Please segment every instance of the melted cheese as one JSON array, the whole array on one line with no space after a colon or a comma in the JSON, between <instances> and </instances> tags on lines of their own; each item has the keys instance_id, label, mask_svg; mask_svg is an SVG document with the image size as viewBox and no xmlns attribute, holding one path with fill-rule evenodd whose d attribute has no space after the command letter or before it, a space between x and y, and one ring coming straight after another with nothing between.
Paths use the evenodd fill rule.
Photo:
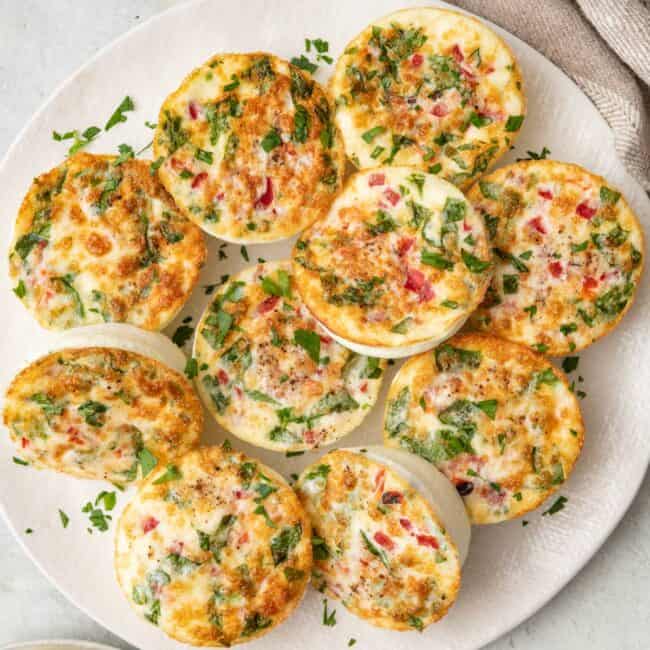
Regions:
<instances>
[{"instance_id":1,"label":"melted cheese","mask_svg":"<svg viewBox=\"0 0 650 650\"><path fill-rule=\"evenodd\" d=\"M498 261L492 283L483 303L471 318L471 327L491 332L556 356L583 349L612 330L631 306L643 268L643 233L639 222L623 197L606 180L572 164L544 160L519 163L500 169L480 181L467 196L477 211L483 216L492 233Z\"/></svg>"},{"instance_id":2,"label":"melted cheese","mask_svg":"<svg viewBox=\"0 0 650 650\"><path fill-rule=\"evenodd\" d=\"M454 332L481 301L490 279L490 252L483 224L459 190L449 183L410 167L385 167L374 171L359 172L349 179L327 215L302 234L293 251L293 266L299 292L310 311L345 344L365 346L364 351L375 349L380 356L406 356L415 343L431 347Z\"/></svg>"},{"instance_id":3,"label":"melted cheese","mask_svg":"<svg viewBox=\"0 0 650 650\"><path fill-rule=\"evenodd\" d=\"M542 356L519 344L479 334L468 334L452 338L432 352L415 357L402 366L391 385L387 399L384 423L384 443L390 447L400 447L419 455L432 463L454 483L462 496L473 524L493 523L517 517L537 507L567 479L579 455L584 437L584 428L577 399L570 390L566 377Z\"/></svg>"},{"instance_id":4,"label":"melted cheese","mask_svg":"<svg viewBox=\"0 0 650 650\"><path fill-rule=\"evenodd\" d=\"M347 155L358 168L369 168L384 164L416 165L434 172L463 188L467 187L508 150L521 128L525 113L525 101L519 67L507 45L491 30L475 19L460 13L428 7L401 10L374 22L353 39L337 62L330 89L336 101L336 122L342 133Z\"/></svg>"},{"instance_id":5,"label":"melted cheese","mask_svg":"<svg viewBox=\"0 0 650 650\"><path fill-rule=\"evenodd\" d=\"M198 445L203 423L201 405L190 384L182 374L147 356L122 348L88 347L60 349L37 360L18 374L7 390L4 412L4 422L21 458L38 468L48 468L83 478L104 479L117 483L132 481L141 475L141 461L143 452L160 465Z\"/></svg>"},{"instance_id":6,"label":"melted cheese","mask_svg":"<svg viewBox=\"0 0 650 650\"><path fill-rule=\"evenodd\" d=\"M198 370L197 386L202 399L216 419L224 428L252 444L280 451L310 449L336 441L358 426L375 403L380 389L385 363L376 359L354 354L334 341L318 324L301 302L291 271L290 261L261 263L240 272L221 288L205 312L197 328L194 349Z\"/></svg>"},{"instance_id":7,"label":"melted cheese","mask_svg":"<svg viewBox=\"0 0 650 650\"><path fill-rule=\"evenodd\" d=\"M241 454L216 447L207 447L187 454L175 462L172 480L164 480L170 469L162 467L154 471L121 516L116 534L115 565L118 580L127 598L138 613L177 641L200 646L229 646L261 636L280 624L296 607L305 592L311 567L311 532L309 522L296 496L281 476L271 469Z\"/></svg>"},{"instance_id":8,"label":"melted cheese","mask_svg":"<svg viewBox=\"0 0 650 650\"><path fill-rule=\"evenodd\" d=\"M443 617L455 600L460 584L460 562L457 548L430 503L389 465L360 453L341 450L329 453L303 472L296 486L296 490L311 519L315 538L314 553L314 583L330 596L339 599L354 614L377 626L398 630L420 629Z\"/></svg>"},{"instance_id":9,"label":"melted cheese","mask_svg":"<svg viewBox=\"0 0 650 650\"><path fill-rule=\"evenodd\" d=\"M58 329L103 322L127 322L148 330L160 330L171 321L190 295L206 256L206 250L201 231L178 212L173 202L160 183L151 175L148 161L128 160L117 166L115 157L80 153L35 179L19 211L10 254L10 275L16 283L16 293L44 328Z\"/></svg>"},{"instance_id":10,"label":"melted cheese","mask_svg":"<svg viewBox=\"0 0 650 650\"><path fill-rule=\"evenodd\" d=\"M326 210L340 185L344 168L344 152L338 131L334 126L327 97L318 84L297 68L270 54L218 54L191 73L177 90L166 99L161 109L154 144L155 156L163 161L158 175L183 212L210 234L228 241L247 243L272 241L289 237L310 224Z\"/></svg>"}]
</instances>

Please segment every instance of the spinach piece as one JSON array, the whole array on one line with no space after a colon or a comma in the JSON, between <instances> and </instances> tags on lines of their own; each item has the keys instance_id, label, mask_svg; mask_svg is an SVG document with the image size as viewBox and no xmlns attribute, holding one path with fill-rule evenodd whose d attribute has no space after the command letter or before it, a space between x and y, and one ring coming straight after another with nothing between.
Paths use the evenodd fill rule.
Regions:
<instances>
[{"instance_id":1,"label":"spinach piece","mask_svg":"<svg viewBox=\"0 0 650 650\"><path fill-rule=\"evenodd\" d=\"M272 555L275 566L276 566L287 560L292 550L297 546L301 539L302 535L302 528L300 522L292 526L286 526L276 536L272 538L270 545Z\"/></svg>"},{"instance_id":2,"label":"spinach piece","mask_svg":"<svg viewBox=\"0 0 650 650\"><path fill-rule=\"evenodd\" d=\"M95 427L102 427L104 424L104 419L103 415L107 412L109 407L102 403L91 400L87 400L79 406L77 410L88 424Z\"/></svg>"},{"instance_id":3,"label":"spinach piece","mask_svg":"<svg viewBox=\"0 0 650 650\"><path fill-rule=\"evenodd\" d=\"M387 569L390 569L388 558L385 552L381 549L374 545L365 532L362 529L360 532L365 546L368 551L373 555L380 559L380 560L384 565Z\"/></svg>"},{"instance_id":4,"label":"spinach piece","mask_svg":"<svg viewBox=\"0 0 650 650\"><path fill-rule=\"evenodd\" d=\"M356 410L360 405L356 402L344 387L338 391L329 393L318 401L313 410L315 414L310 417L314 418L323 416L332 413L339 413L347 411Z\"/></svg>"},{"instance_id":5,"label":"spinach piece","mask_svg":"<svg viewBox=\"0 0 650 650\"><path fill-rule=\"evenodd\" d=\"M315 364L319 364L320 360L320 356L321 340L319 335L312 330L298 329L294 331L294 343L302 347Z\"/></svg>"},{"instance_id":6,"label":"spinach piece","mask_svg":"<svg viewBox=\"0 0 650 650\"><path fill-rule=\"evenodd\" d=\"M307 140L311 126L311 117L308 111L304 106L298 104L295 106L294 119L294 129L292 137L295 142L303 143Z\"/></svg>"},{"instance_id":7,"label":"spinach piece","mask_svg":"<svg viewBox=\"0 0 650 650\"><path fill-rule=\"evenodd\" d=\"M466 250L462 248L461 253L462 259L466 267L473 273L482 273L490 267L491 263L489 260L485 261L481 260Z\"/></svg>"},{"instance_id":8,"label":"spinach piece","mask_svg":"<svg viewBox=\"0 0 650 650\"><path fill-rule=\"evenodd\" d=\"M178 115L172 116L170 112L166 110L164 116L161 127L162 132L167 142L167 146L170 155L175 152L188 141L189 137L187 133L182 127L182 118Z\"/></svg>"},{"instance_id":9,"label":"spinach piece","mask_svg":"<svg viewBox=\"0 0 650 650\"><path fill-rule=\"evenodd\" d=\"M434 353L437 369L442 372L454 372L466 369L474 369L479 367L482 361L482 352L479 350L468 350L460 348L456 348L447 343L436 348Z\"/></svg>"},{"instance_id":10,"label":"spinach piece","mask_svg":"<svg viewBox=\"0 0 650 650\"><path fill-rule=\"evenodd\" d=\"M388 408L385 425L385 428L390 437L394 437L409 428L406 420L410 396L410 390L408 386L404 386L400 391L395 399L391 400L388 404Z\"/></svg>"},{"instance_id":11,"label":"spinach piece","mask_svg":"<svg viewBox=\"0 0 650 650\"><path fill-rule=\"evenodd\" d=\"M376 236L380 234L392 232L397 229L397 224L389 214L383 210L378 210L376 216L376 222L373 224L366 223L367 230L372 236Z\"/></svg>"},{"instance_id":12,"label":"spinach piece","mask_svg":"<svg viewBox=\"0 0 650 650\"><path fill-rule=\"evenodd\" d=\"M227 545L229 533L237 518L234 514L228 514L223 516L217 528L212 534L208 534L199 530L197 532L199 539L199 545L202 550L211 552L216 563L219 564L221 560L221 552Z\"/></svg>"},{"instance_id":13,"label":"spinach piece","mask_svg":"<svg viewBox=\"0 0 650 650\"><path fill-rule=\"evenodd\" d=\"M223 414L230 404L231 402L231 398L223 393L220 387L218 380L214 377L210 375L206 375L202 378L202 382L214 406L219 414Z\"/></svg>"},{"instance_id":14,"label":"spinach piece","mask_svg":"<svg viewBox=\"0 0 650 650\"><path fill-rule=\"evenodd\" d=\"M617 285L598 297L595 302L596 309L607 318L613 318L622 312L625 308L632 294L634 288L632 283L628 282L625 284Z\"/></svg>"},{"instance_id":15,"label":"spinach piece","mask_svg":"<svg viewBox=\"0 0 650 650\"><path fill-rule=\"evenodd\" d=\"M41 408L44 414L48 419L51 417L61 415L65 408L65 403L57 403L46 394L41 391L30 396L29 400L39 405Z\"/></svg>"},{"instance_id":16,"label":"spinach piece","mask_svg":"<svg viewBox=\"0 0 650 650\"><path fill-rule=\"evenodd\" d=\"M252 635L259 631L267 628L272 625L272 619L264 616L257 612L247 616L241 633L244 638Z\"/></svg>"}]
</instances>

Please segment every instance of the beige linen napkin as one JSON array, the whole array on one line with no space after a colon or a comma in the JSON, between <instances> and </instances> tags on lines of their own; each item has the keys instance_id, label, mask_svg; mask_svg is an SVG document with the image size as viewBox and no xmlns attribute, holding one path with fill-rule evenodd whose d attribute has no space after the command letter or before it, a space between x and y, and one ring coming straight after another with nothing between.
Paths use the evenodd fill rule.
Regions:
<instances>
[{"instance_id":1,"label":"beige linen napkin","mask_svg":"<svg viewBox=\"0 0 650 650\"><path fill-rule=\"evenodd\" d=\"M646 190L650 191L650 5L648 0L497 0L448 0L460 7L486 18L516 35L549 58L572 78L591 99L614 131L618 153L630 173L637 178Z\"/></svg>"}]
</instances>

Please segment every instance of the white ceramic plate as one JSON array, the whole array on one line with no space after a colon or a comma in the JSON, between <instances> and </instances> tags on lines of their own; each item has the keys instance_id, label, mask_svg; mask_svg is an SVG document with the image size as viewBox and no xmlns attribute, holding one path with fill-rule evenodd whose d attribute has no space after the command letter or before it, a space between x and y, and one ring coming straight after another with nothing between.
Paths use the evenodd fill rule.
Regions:
<instances>
[{"instance_id":1,"label":"white ceramic plate","mask_svg":"<svg viewBox=\"0 0 650 650\"><path fill-rule=\"evenodd\" d=\"M561 491L569 500L563 512L542 518L542 509L528 517L530 525L524 528L520 521L475 529L460 596L448 617L422 633L393 633L376 629L349 615L340 604L335 604L338 624L334 627L321 626L322 596L312 591L291 620L251 646L268 650L309 646L313 650L345 647L349 638L357 638L359 647L378 650L475 649L508 631L542 606L569 581L601 545L623 515L642 481L650 454L647 387L650 383L650 347L647 343L650 302L647 280L643 282L636 303L617 331L581 355L579 374L587 378L580 386L589 394L582 403L588 430L584 452L571 479ZM268 50L287 58L302 52L304 36L328 38L334 56L370 21L403 6L406 0L359 0L333 3L320 0L276 3L250 0L243 2L201 2L180 6L149 21L105 49L61 87L20 134L0 169L0 243L6 252L16 211L32 177L58 163L65 153L64 145L51 140L51 131L102 125L127 92L137 102L137 111L91 146L93 151L115 151L120 142L143 146L152 136L143 121L155 121L162 100L192 68L217 51ZM136 617L117 587L112 569L112 532L88 534L86 516L79 511L85 502L109 486L36 471L12 463L13 450L6 435L0 438L0 498L3 514L30 556L69 599L108 629L138 647L165 650L180 647L154 627ZM620 187L648 230L650 223L650 201L616 159L612 132L587 98L558 69L522 42L498 29L513 48L521 64L528 90L529 114L515 149L504 162L547 145L555 158L584 165ZM0 344L0 384L4 387L25 360L53 346L54 337L41 330L13 296L4 270L0 275L0 296L3 335ZM246 265L237 246L227 245L228 260L218 262L218 243L213 240L200 284L207 284ZM314 460L314 454L292 458L237 445L288 475ZM342 441L346 447L380 442L381 401L361 429ZM287 257L289 244L248 247L250 259ZM190 313L197 320L208 299L199 287L175 324ZM204 440L220 441L224 436L211 424ZM57 509L61 508L71 517L68 529L62 529ZM129 495L119 495L115 516L127 501ZM318 76L323 80L329 71L320 69Z\"/></svg>"},{"instance_id":2,"label":"white ceramic plate","mask_svg":"<svg viewBox=\"0 0 650 650\"><path fill-rule=\"evenodd\" d=\"M82 641L68 640L48 640L44 641L37 641L14 644L3 646L2 650L118 650L114 648L104 645Z\"/></svg>"}]
</instances>

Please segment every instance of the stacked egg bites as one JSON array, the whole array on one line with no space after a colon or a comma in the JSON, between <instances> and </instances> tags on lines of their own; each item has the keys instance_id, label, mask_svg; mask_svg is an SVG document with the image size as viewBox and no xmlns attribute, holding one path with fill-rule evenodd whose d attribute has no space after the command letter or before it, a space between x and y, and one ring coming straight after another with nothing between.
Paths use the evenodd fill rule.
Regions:
<instances>
[{"instance_id":1,"label":"stacked egg bites","mask_svg":"<svg viewBox=\"0 0 650 650\"><path fill-rule=\"evenodd\" d=\"M166 99L162 107L154 140L154 154L160 162L158 175L183 213L210 234L225 240L246 243L273 241L291 236L311 223L325 211L340 186L344 169L344 151L327 96L318 84L296 67L269 53L217 55L192 72L175 92Z\"/></svg>"},{"instance_id":2,"label":"stacked egg bites","mask_svg":"<svg viewBox=\"0 0 650 650\"><path fill-rule=\"evenodd\" d=\"M180 642L203 646L230 646L265 634L284 620L300 602L309 580L312 557L310 524L295 494L282 477L270 468L237 452L218 447L207 447L189 453L177 460L172 477L161 468L153 472L120 517L116 538L115 564L118 580L126 596L139 614Z\"/></svg>"},{"instance_id":3,"label":"stacked egg bites","mask_svg":"<svg viewBox=\"0 0 650 650\"><path fill-rule=\"evenodd\" d=\"M195 285L206 256L206 250L201 231L178 211L173 201L150 170L149 162L141 160L121 161L114 156L79 153L34 180L20 208L9 258L11 278L16 282L15 293L43 327L56 330L102 322L126 322L148 330L160 330L170 322L182 307Z\"/></svg>"},{"instance_id":4,"label":"stacked egg bites","mask_svg":"<svg viewBox=\"0 0 650 650\"><path fill-rule=\"evenodd\" d=\"M193 354L197 364L197 386L205 404L217 420L226 430L255 445L279 451L302 451L334 442L358 426L377 399L385 366L385 361L352 352L335 342L315 320L300 300L289 261L260 263L230 278L207 308L197 328Z\"/></svg>"},{"instance_id":5,"label":"stacked egg bites","mask_svg":"<svg viewBox=\"0 0 650 650\"><path fill-rule=\"evenodd\" d=\"M482 221L460 191L450 183L412 167L384 167L354 174L333 204L327 216L302 233L294 248L293 259L298 289L305 304L325 327L345 345L362 348L382 356L406 356L418 345L428 347L454 333L481 301L490 279L491 267L490 249Z\"/></svg>"}]
</instances>

